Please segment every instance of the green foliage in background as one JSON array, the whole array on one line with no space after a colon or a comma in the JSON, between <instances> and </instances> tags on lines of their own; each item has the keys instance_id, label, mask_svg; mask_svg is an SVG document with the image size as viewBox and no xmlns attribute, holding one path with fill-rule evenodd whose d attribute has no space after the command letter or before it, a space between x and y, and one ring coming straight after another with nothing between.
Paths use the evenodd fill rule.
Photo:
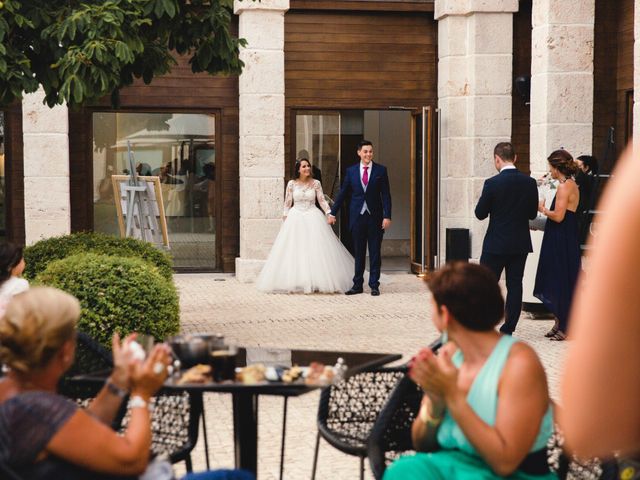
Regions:
<instances>
[{"instance_id":1,"label":"green foliage in background","mask_svg":"<svg viewBox=\"0 0 640 480\"><path fill-rule=\"evenodd\" d=\"M122 257L131 257L143 259L156 267L159 273L170 281L173 274L171 257L166 253L160 250L150 243L131 238L122 238L94 232L82 232L42 240L24 249L24 255L26 267L23 275L29 280L33 280L39 273L45 270L50 262L80 253L97 253Z\"/></svg>"},{"instance_id":2,"label":"green foliage in background","mask_svg":"<svg viewBox=\"0 0 640 480\"><path fill-rule=\"evenodd\" d=\"M65 103L72 106L95 102L110 94L113 105L118 105L119 89L132 84L135 78L142 78L147 85L154 77L168 73L175 63L174 54L187 55L193 72L207 72L211 74L239 74L244 63L238 58L239 48L247 43L231 34L233 0L0 0L0 106L21 100L23 93L35 92L41 84L46 94L45 102L50 106Z\"/></svg>"},{"instance_id":3,"label":"green foliage in background","mask_svg":"<svg viewBox=\"0 0 640 480\"><path fill-rule=\"evenodd\" d=\"M77 297L81 303L82 311L78 327L110 350L112 334L117 331L122 335L135 332L152 335L157 339L163 339L177 333L179 329L179 308L178 295L172 280L161 276L156 267L143 260L135 258L120 258L113 256L90 253L82 253L51 262L44 271L38 274L34 283L55 287L65 291Z\"/></svg>"}]
</instances>

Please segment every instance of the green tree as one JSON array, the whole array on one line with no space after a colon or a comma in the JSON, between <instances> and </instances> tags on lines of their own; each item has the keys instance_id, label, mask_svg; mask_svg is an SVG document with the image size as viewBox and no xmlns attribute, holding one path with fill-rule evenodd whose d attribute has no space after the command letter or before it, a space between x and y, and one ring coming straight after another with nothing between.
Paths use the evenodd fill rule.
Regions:
<instances>
[{"instance_id":1,"label":"green tree","mask_svg":"<svg viewBox=\"0 0 640 480\"><path fill-rule=\"evenodd\" d=\"M65 103L71 106L94 102L110 94L113 105L117 105L119 89L133 83L136 78L141 78L149 84L154 77L168 73L175 63L174 54L189 56L192 72L207 72L211 74L238 74L244 64L238 58L239 50L246 42L233 36L229 29L232 17L233 0L0 0L0 105L5 105L22 98L23 93L34 92L41 84L46 94L45 102L50 106Z\"/></svg>"}]
</instances>

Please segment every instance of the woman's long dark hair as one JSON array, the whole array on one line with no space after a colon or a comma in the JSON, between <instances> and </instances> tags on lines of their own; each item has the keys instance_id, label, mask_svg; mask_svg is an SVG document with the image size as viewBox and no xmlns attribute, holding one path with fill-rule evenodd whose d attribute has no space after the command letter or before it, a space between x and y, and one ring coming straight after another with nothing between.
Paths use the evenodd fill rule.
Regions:
<instances>
[{"instance_id":1,"label":"woman's long dark hair","mask_svg":"<svg viewBox=\"0 0 640 480\"><path fill-rule=\"evenodd\" d=\"M9 242L0 244L0 285L10 278L12 270L19 264L23 257L23 247L17 245Z\"/></svg>"},{"instance_id":2,"label":"woman's long dark hair","mask_svg":"<svg viewBox=\"0 0 640 480\"><path fill-rule=\"evenodd\" d=\"M301 169L302 162L307 162L311 168L311 162L307 159L300 159L296 161L294 168L293 180L297 180L300 176L300 167ZM311 171L311 176L313 179L313 168Z\"/></svg>"}]
</instances>

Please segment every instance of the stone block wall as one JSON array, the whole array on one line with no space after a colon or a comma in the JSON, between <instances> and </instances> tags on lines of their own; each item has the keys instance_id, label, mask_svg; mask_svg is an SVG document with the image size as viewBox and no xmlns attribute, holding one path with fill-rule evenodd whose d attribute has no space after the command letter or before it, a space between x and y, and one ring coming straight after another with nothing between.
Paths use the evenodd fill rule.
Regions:
<instances>
[{"instance_id":1,"label":"stone block wall","mask_svg":"<svg viewBox=\"0 0 640 480\"><path fill-rule=\"evenodd\" d=\"M438 21L438 43L439 61L438 102L441 118L441 163L442 169L440 190L441 208L441 230L440 255L442 264L445 257L445 233L447 228L469 228L471 233L472 257L478 259L487 223L475 219L474 210L485 179L496 174L493 164L493 149L496 143L511 140L513 14L518 8L518 0L436 0L435 17Z\"/></svg>"},{"instance_id":2,"label":"stone block wall","mask_svg":"<svg viewBox=\"0 0 640 480\"><path fill-rule=\"evenodd\" d=\"M43 238L70 233L69 141L68 134L68 110L66 106L57 106L51 109L44 102L44 92L40 90L32 94L25 95L23 103L24 182L25 214L25 243L29 245Z\"/></svg>"}]
</instances>

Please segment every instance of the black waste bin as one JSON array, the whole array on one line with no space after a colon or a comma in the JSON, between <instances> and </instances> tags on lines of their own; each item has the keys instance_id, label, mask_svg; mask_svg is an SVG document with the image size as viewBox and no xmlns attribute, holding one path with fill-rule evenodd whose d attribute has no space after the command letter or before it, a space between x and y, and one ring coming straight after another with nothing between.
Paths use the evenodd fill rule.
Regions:
<instances>
[{"instance_id":1,"label":"black waste bin","mask_svg":"<svg viewBox=\"0 0 640 480\"><path fill-rule=\"evenodd\" d=\"M468 261L470 257L470 234L469 229L463 228L446 228L446 262L455 261L455 260Z\"/></svg>"}]
</instances>

